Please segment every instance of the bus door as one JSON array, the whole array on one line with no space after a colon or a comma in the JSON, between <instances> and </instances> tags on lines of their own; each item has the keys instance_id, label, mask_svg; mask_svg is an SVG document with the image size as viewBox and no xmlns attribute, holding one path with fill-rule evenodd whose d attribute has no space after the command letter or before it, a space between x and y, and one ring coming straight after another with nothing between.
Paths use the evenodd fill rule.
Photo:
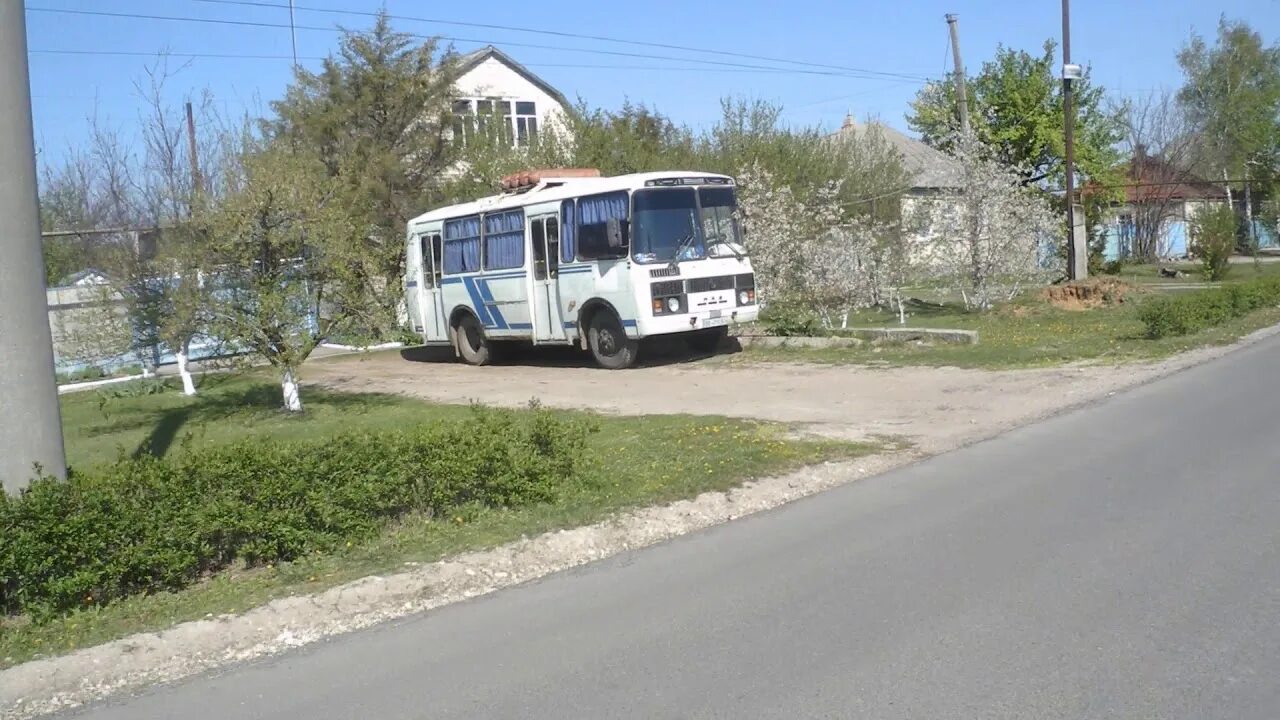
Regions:
<instances>
[{"instance_id":1,"label":"bus door","mask_svg":"<svg viewBox=\"0 0 1280 720\"><path fill-rule=\"evenodd\" d=\"M533 254L533 288L530 305L533 316L535 342L563 342L565 338L558 284L560 248L559 217L555 214L529 218L528 222Z\"/></svg>"},{"instance_id":2,"label":"bus door","mask_svg":"<svg viewBox=\"0 0 1280 720\"><path fill-rule=\"evenodd\" d=\"M419 294L422 320L425 340L429 342L448 340L447 328L444 317L443 300L441 296L442 254L442 239L438 231L419 236L422 264L422 290Z\"/></svg>"}]
</instances>

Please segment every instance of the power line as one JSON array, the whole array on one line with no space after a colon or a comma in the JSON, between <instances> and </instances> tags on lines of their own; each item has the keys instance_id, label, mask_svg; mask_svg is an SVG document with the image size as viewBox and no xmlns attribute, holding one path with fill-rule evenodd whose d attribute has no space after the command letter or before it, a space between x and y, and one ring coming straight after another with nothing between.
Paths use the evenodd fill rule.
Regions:
<instances>
[{"instance_id":1,"label":"power line","mask_svg":"<svg viewBox=\"0 0 1280 720\"><path fill-rule=\"evenodd\" d=\"M779 71L786 69L767 66L693 58L643 54L617 51L578 48L449 36L433 36L414 33L404 33L411 37L428 40L436 38L454 42L482 44L501 44L509 46L636 58L673 61L694 62L746 69ZM27 11L102 17L151 20L279 29L289 29L288 24L243 20L189 17L57 8L27 7ZM786 72L835 77L849 77L868 78L843 72L815 70L793 69ZM295 25L295 29L324 32L342 32L340 28L301 25Z\"/></svg>"},{"instance_id":2,"label":"power line","mask_svg":"<svg viewBox=\"0 0 1280 720\"><path fill-rule=\"evenodd\" d=\"M44 48L28 50L32 54L140 57L165 57L207 59L286 60L295 60L291 55L151 51L128 51L73 49L53 49ZM707 68L687 66L592 64L568 63L527 63L525 67L594 69L653 71L668 70L686 72L694 71L736 73L767 73L787 74L796 71L782 68L772 69ZM296 60L308 60L317 61L327 59L321 56L298 56ZM903 80L891 84L899 85L910 82Z\"/></svg>"},{"instance_id":3,"label":"power line","mask_svg":"<svg viewBox=\"0 0 1280 720\"><path fill-rule=\"evenodd\" d=\"M870 75L901 78L922 81L927 78L918 75L782 58L772 57L732 51L626 39L613 37L489 23L481 23L387 14L387 18L404 21L499 30L640 46L741 58L759 61L781 63ZM211 4L288 9L289 4L266 2L255 0L191 0ZM370 17L378 17L380 13L364 11L295 6L298 11Z\"/></svg>"}]
</instances>

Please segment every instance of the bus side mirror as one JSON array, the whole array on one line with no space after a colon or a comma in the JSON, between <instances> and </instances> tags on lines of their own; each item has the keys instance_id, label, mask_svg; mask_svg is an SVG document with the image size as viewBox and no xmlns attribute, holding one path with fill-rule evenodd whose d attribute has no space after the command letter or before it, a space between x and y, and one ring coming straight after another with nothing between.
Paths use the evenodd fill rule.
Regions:
<instances>
[{"instance_id":1,"label":"bus side mirror","mask_svg":"<svg viewBox=\"0 0 1280 720\"><path fill-rule=\"evenodd\" d=\"M608 246L613 249L619 249L626 246L623 222L617 218L609 218L606 222L606 230Z\"/></svg>"}]
</instances>

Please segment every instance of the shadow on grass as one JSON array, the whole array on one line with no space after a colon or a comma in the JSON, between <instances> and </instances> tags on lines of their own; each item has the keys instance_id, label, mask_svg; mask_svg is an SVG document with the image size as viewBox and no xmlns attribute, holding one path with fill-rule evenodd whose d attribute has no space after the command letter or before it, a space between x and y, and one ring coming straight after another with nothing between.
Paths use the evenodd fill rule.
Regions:
<instances>
[{"instance_id":1,"label":"shadow on grass","mask_svg":"<svg viewBox=\"0 0 1280 720\"><path fill-rule=\"evenodd\" d=\"M187 405L166 410L150 415L147 420L154 423L150 433L136 448L132 454L135 459L144 455L163 457L169 452L185 425L221 422L239 416L244 422L263 417L287 417L288 413L283 410L281 390L277 385L267 382L257 382L246 385L237 384L208 390L195 398ZM404 400L395 396L369 393L348 393L333 391L320 387L308 387L305 394L306 407L334 409L347 412L362 411L375 407L394 405Z\"/></svg>"}]
</instances>

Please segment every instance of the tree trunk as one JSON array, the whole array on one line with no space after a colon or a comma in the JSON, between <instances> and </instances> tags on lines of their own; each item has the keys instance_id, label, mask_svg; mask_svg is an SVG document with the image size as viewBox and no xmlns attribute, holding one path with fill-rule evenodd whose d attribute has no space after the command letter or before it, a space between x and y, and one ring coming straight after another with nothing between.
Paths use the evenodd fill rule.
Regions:
<instances>
[{"instance_id":1,"label":"tree trunk","mask_svg":"<svg viewBox=\"0 0 1280 720\"><path fill-rule=\"evenodd\" d=\"M1252 207L1251 188L1246 174L1244 190L1244 198L1246 225L1246 237L1249 243L1250 253L1256 257L1258 253L1253 217Z\"/></svg>"},{"instance_id":2,"label":"tree trunk","mask_svg":"<svg viewBox=\"0 0 1280 720\"><path fill-rule=\"evenodd\" d=\"M1232 190L1227 171L1224 168L1223 173L1224 185L1226 194L1227 204L1234 212L1234 202Z\"/></svg>"},{"instance_id":3,"label":"tree trunk","mask_svg":"<svg viewBox=\"0 0 1280 720\"><path fill-rule=\"evenodd\" d=\"M284 407L287 412L301 412L303 408L299 393L299 387L293 369L283 369L281 377L281 382Z\"/></svg>"},{"instance_id":4,"label":"tree trunk","mask_svg":"<svg viewBox=\"0 0 1280 720\"><path fill-rule=\"evenodd\" d=\"M191 372L189 370L188 363L189 343L184 342L183 345L176 354L176 360L179 374L182 382L184 395L191 396L195 396L197 392Z\"/></svg>"}]
</instances>

